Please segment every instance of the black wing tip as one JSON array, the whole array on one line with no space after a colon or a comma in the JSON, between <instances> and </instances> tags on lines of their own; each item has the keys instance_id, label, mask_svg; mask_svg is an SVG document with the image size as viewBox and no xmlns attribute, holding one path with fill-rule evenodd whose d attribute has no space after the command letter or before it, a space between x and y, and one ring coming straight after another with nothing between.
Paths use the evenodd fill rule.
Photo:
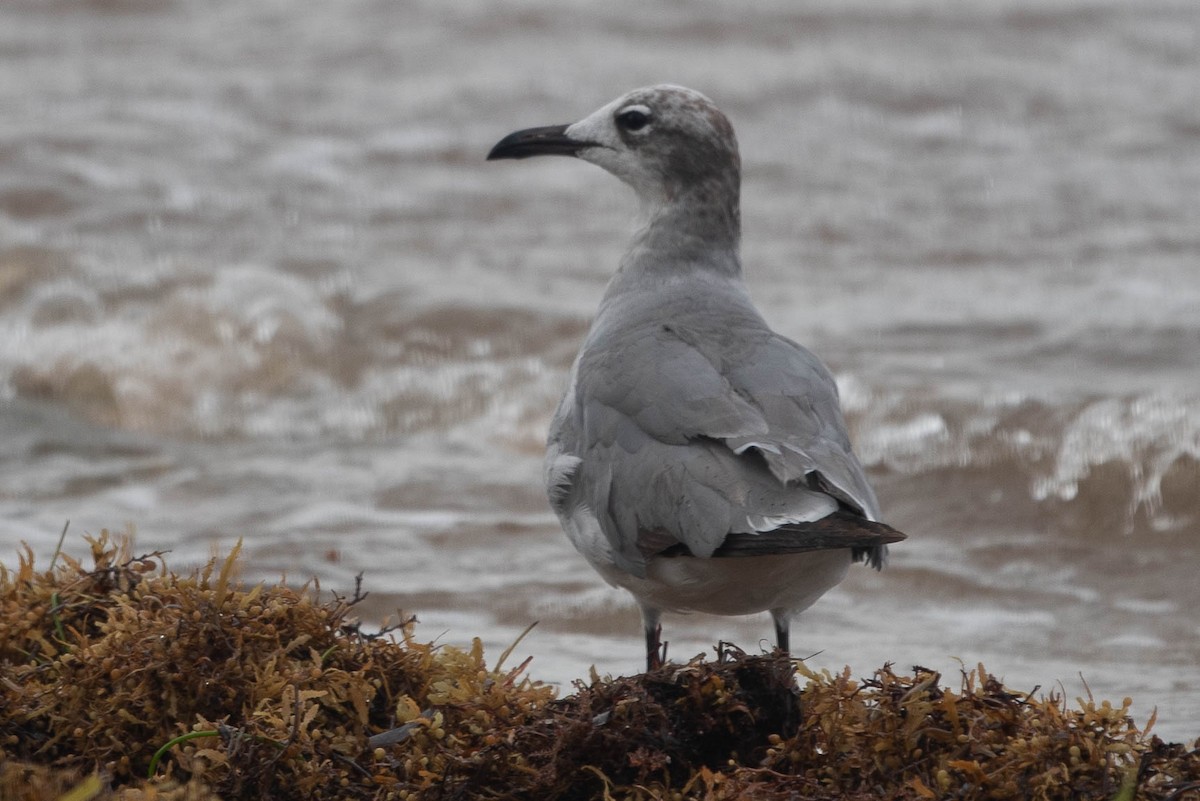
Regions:
<instances>
[{"instance_id":1,"label":"black wing tip","mask_svg":"<svg viewBox=\"0 0 1200 801\"><path fill-rule=\"evenodd\" d=\"M873 547L861 547L852 549L852 561L855 563L862 562L868 567L880 572L886 566L888 549L884 545Z\"/></svg>"},{"instance_id":2,"label":"black wing tip","mask_svg":"<svg viewBox=\"0 0 1200 801\"><path fill-rule=\"evenodd\" d=\"M889 526L846 511L838 511L817 521L787 524L771 531L729 534L721 546L712 553L712 557L727 558L781 555L830 550L851 550L853 562L863 562L879 571L886 565L887 545L908 539L906 535ZM683 543L677 543L654 554L667 557L694 556Z\"/></svg>"}]
</instances>

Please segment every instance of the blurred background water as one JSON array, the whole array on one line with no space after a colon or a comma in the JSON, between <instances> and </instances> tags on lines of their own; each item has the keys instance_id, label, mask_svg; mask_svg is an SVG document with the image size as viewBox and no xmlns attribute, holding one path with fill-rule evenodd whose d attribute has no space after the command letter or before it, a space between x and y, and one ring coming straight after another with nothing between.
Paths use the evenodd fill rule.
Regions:
<instances>
[{"instance_id":1,"label":"blurred background water","mask_svg":"<svg viewBox=\"0 0 1200 801\"><path fill-rule=\"evenodd\" d=\"M75 534L133 527L137 552L166 548L179 569L246 539L248 580L319 578L323 588L349 592L363 571L373 620L403 608L421 619L420 635L459 645L480 634L494 657L532 620L541 623L519 649L534 676L566 685L595 667L630 674L641 664L637 613L626 596L603 585L563 538L541 495L540 460L545 427L583 332L636 220L631 193L596 168L562 159L487 165L482 157L499 137L519 127L572 121L633 86L674 81L705 91L732 117L742 143L745 262L750 289L774 327L813 348L836 370L856 442L891 523L910 534L882 575L858 569L796 624L792 639L814 665L867 673L885 661L956 671L981 659L1015 688L1133 699L1140 721L1157 705L1161 735L1200 736L1200 102L1200 7L1193 2L776 0L745 7L720 2L355 0L307 5L270 0L9 0L0 6L0 560L11 565L24 541L46 565L65 519ZM753 651L769 644L768 620L674 617L665 623L673 657L686 658L725 638Z\"/></svg>"}]
</instances>

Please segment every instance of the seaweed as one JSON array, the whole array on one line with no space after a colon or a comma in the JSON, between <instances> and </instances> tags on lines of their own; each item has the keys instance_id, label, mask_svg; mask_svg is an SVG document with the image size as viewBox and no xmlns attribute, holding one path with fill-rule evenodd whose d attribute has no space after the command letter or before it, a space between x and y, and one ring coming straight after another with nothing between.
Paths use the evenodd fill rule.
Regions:
<instances>
[{"instance_id":1,"label":"seaweed","mask_svg":"<svg viewBox=\"0 0 1200 801\"><path fill-rule=\"evenodd\" d=\"M244 586L237 578L241 547L184 576L168 570L162 552L132 556L128 546L103 532L89 539L91 568L61 553L41 572L26 547L13 571L0 565L0 797L3 801L121 799L413 799L839 799L1200 799L1200 746L1164 742L1130 719L1130 704L1011 691L980 666L962 672L955 690L925 667L899 673L889 664L860 679L851 670L815 672L782 654L750 655L721 643L711 659L700 657L629 678L592 677L564 698L524 674L529 661L505 670L511 648L489 667L478 639L468 650L418 640L415 618L402 616L381 632L365 632L353 615L362 587L349 598L285 584Z\"/></svg>"}]
</instances>

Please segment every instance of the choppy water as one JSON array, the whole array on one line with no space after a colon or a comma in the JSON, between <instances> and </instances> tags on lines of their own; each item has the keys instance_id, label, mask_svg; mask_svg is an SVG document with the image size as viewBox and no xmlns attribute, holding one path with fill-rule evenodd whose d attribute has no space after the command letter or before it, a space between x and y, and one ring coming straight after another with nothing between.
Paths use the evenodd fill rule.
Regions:
<instances>
[{"instance_id":1,"label":"choppy water","mask_svg":"<svg viewBox=\"0 0 1200 801\"><path fill-rule=\"evenodd\" d=\"M816 349L837 371L856 439L891 523L911 534L882 576L860 570L803 617L792 638L819 665L869 671L885 660L953 670L981 659L1017 688L1056 687L1074 695L1134 696L1141 720L1157 705L1164 737L1200 735L1200 102L1200 8L1193 2L869 2L677 3L354 1L332 4L179 0L16 0L0 5L0 557L11 563L22 540L47 560L66 518L76 532L135 526L141 550L171 548L178 568L245 537L252 579L319 575L323 587L347 591L364 570L372 616L400 608L419 614L423 635L458 644L480 633L494 655L533 619L542 623L522 646L536 676L558 681L641 666L637 616L629 600L597 579L559 533L540 493L540 443L572 355L634 222L630 193L596 168L563 160L487 165L482 155L514 128L574 120L630 87L670 80L704 90L738 127L744 165L745 260L751 290L776 328ZM770 636L767 619L667 618L672 655L685 658L724 637L753 649Z\"/></svg>"}]
</instances>

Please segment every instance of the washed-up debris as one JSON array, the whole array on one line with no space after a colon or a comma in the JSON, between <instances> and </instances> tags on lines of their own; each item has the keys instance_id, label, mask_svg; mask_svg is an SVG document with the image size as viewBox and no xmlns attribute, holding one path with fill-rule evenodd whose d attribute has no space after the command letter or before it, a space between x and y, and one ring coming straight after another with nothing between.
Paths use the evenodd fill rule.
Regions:
<instances>
[{"instance_id":1,"label":"washed-up debris","mask_svg":"<svg viewBox=\"0 0 1200 801\"><path fill-rule=\"evenodd\" d=\"M856 799L1200 799L1200 744L1167 744L1129 718L1129 704L1012 691L979 666L948 688L937 673L916 666L909 674L885 666L866 678L810 670L783 655L748 656L729 646L719 646L715 659L697 659L628 678L592 678L564 699L525 675L527 663L506 669L507 653L489 667L478 639L470 650L418 641L412 617L381 634L364 631L351 616L360 596L321 599L315 587L243 586L236 578L239 550L183 577L168 570L160 553L134 557L104 533L90 541L92 568L61 554L53 567L38 572L28 549L12 570L0 566L0 799L7 801L310 799Z\"/></svg>"}]
</instances>

